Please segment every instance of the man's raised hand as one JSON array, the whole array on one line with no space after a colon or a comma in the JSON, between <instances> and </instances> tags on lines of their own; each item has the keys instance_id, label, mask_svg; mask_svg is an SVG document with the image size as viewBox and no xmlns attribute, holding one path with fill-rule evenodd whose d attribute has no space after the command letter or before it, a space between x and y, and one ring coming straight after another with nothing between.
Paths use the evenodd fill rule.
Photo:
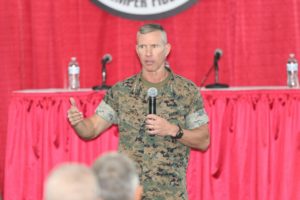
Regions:
<instances>
[{"instance_id":1,"label":"man's raised hand","mask_svg":"<svg viewBox=\"0 0 300 200\"><path fill-rule=\"evenodd\" d=\"M70 97L70 100L71 106L67 113L69 121L73 127L74 126L76 125L83 120L83 116L82 112L79 111L77 106L76 103L75 99L72 97Z\"/></svg>"}]
</instances>

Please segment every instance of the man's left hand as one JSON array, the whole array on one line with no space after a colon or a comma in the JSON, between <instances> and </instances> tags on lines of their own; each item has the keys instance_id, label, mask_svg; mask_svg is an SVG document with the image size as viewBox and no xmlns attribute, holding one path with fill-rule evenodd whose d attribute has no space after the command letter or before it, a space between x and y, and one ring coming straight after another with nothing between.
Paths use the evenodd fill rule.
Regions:
<instances>
[{"instance_id":1,"label":"man's left hand","mask_svg":"<svg viewBox=\"0 0 300 200\"><path fill-rule=\"evenodd\" d=\"M178 129L178 127L174 124L169 123L167 120L154 114L148 114L146 118L146 128L148 133L152 135L167 136L167 135L172 136L173 136L177 133Z\"/></svg>"}]
</instances>

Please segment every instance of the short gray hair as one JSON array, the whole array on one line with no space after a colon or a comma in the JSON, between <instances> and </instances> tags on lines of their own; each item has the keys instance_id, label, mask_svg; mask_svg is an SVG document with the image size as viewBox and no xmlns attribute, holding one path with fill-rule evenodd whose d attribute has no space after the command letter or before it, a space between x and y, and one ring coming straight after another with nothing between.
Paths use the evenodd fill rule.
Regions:
<instances>
[{"instance_id":1,"label":"short gray hair","mask_svg":"<svg viewBox=\"0 0 300 200\"><path fill-rule=\"evenodd\" d=\"M160 31L162 34L162 41L166 44L168 43L167 36L167 34L164 28L159 24L146 24L142 26L141 26L138 31L137 34L137 39L140 33L141 34L145 34L156 31Z\"/></svg>"},{"instance_id":2,"label":"short gray hair","mask_svg":"<svg viewBox=\"0 0 300 200\"><path fill-rule=\"evenodd\" d=\"M103 200L134 200L135 192L139 184L139 180L137 170L134 162L126 156L122 154L114 152L111 152L99 157L94 163L92 167L98 179L98 183L100 187L100 198Z\"/></svg>"},{"instance_id":3,"label":"short gray hair","mask_svg":"<svg viewBox=\"0 0 300 200\"><path fill-rule=\"evenodd\" d=\"M44 199L47 200L99 200L99 189L96 177L92 170L86 166L82 164L74 163L63 163L52 170L47 178L45 182L44 191Z\"/></svg>"}]
</instances>

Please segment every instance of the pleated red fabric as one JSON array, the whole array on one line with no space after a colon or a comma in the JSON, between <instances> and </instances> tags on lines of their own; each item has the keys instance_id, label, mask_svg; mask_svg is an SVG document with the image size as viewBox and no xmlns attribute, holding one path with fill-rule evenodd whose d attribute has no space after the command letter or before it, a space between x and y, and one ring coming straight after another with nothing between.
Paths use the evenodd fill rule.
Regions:
<instances>
[{"instance_id":1,"label":"pleated red fabric","mask_svg":"<svg viewBox=\"0 0 300 200\"><path fill-rule=\"evenodd\" d=\"M300 173L299 169L300 159L300 91L284 89L275 90L263 89L255 90L206 90L200 91L203 95L207 112L210 118L211 144L207 152L191 151L187 176L189 200L273 200L300 199ZM68 123L66 113L70 106L69 97L74 97L80 110L87 116L92 114L99 102L103 98L104 92L85 91L85 92L35 93L14 93L9 108L9 114L5 169L4 194L4 200L28 199L37 200L42 199L44 181L50 170L58 164L69 161L90 164L104 152L117 150L118 140L118 127L112 127L97 138L88 142L79 138Z\"/></svg>"}]
</instances>

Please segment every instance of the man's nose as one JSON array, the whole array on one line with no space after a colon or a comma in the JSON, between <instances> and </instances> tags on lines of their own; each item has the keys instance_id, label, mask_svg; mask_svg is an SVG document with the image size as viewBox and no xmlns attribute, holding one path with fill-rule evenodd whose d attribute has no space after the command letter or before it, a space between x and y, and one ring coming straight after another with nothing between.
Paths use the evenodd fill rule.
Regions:
<instances>
[{"instance_id":1,"label":"man's nose","mask_svg":"<svg viewBox=\"0 0 300 200\"><path fill-rule=\"evenodd\" d=\"M146 49L146 54L147 56L152 55L152 49L149 45Z\"/></svg>"}]
</instances>

